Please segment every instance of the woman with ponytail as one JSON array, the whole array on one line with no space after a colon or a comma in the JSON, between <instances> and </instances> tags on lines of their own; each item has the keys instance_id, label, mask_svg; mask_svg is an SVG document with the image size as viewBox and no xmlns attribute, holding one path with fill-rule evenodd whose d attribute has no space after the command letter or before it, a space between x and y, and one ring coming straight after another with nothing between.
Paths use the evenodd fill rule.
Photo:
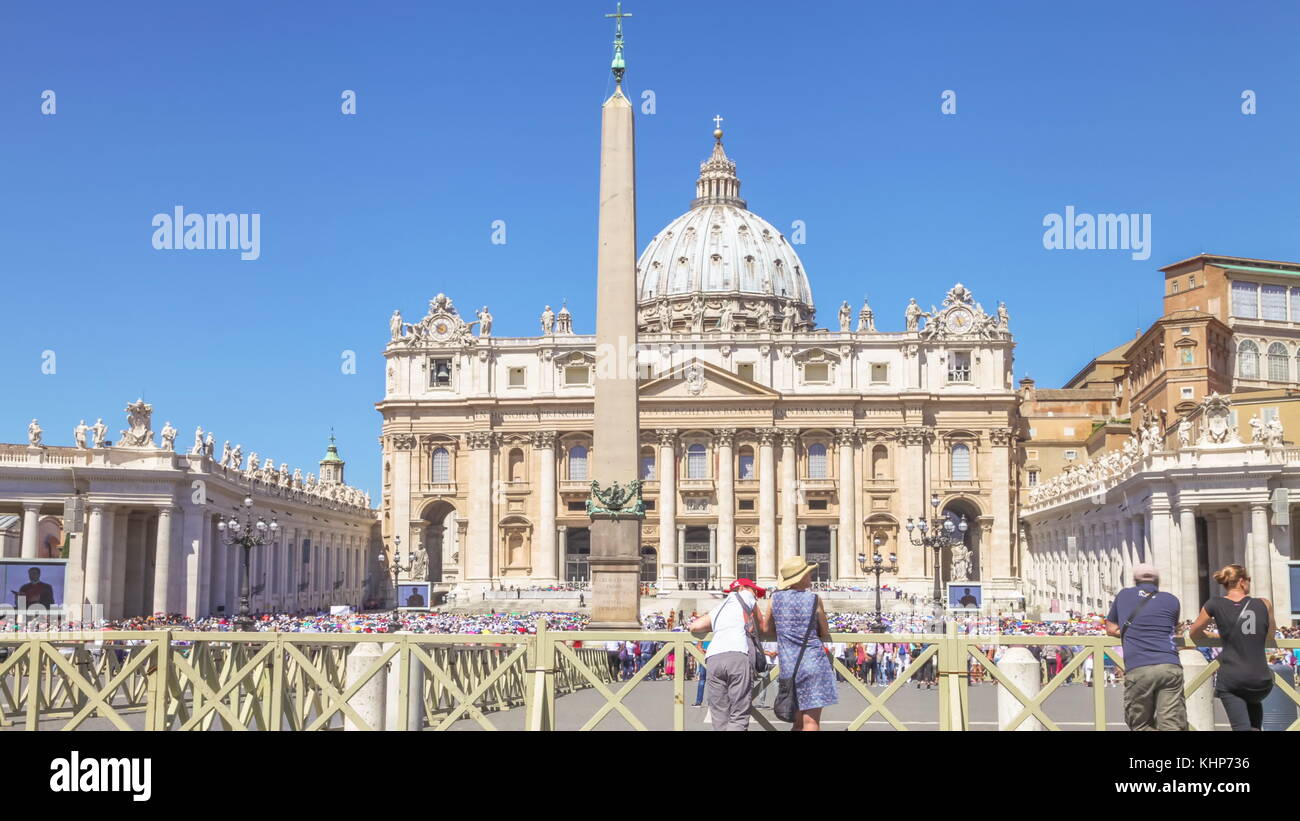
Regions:
<instances>
[{"instance_id":1,"label":"woman with ponytail","mask_svg":"<svg viewBox=\"0 0 1300 821\"><path fill-rule=\"evenodd\" d=\"M1233 731L1261 730L1263 720L1263 701L1272 689L1272 671L1267 667L1265 647L1276 631L1271 604L1268 599L1250 597L1250 577L1241 565L1231 564L1214 574L1214 578L1225 590L1224 596L1213 598L1206 602L1190 629L1192 639L1203 639L1208 624L1213 620L1223 644L1214 694L1221 700Z\"/></svg>"}]
</instances>

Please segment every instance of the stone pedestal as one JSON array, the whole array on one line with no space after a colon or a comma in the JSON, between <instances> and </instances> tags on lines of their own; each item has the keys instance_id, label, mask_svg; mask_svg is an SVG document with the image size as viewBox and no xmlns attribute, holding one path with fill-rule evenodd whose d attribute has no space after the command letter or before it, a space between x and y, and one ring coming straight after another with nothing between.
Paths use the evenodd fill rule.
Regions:
<instances>
[{"instance_id":1,"label":"stone pedestal","mask_svg":"<svg viewBox=\"0 0 1300 821\"><path fill-rule=\"evenodd\" d=\"M635 518L616 519L594 519L591 526L592 553L589 560L592 576L591 617L590 629L640 628L640 569L639 546L641 521Z\"/></svg>"},{"instance_id":2,"label":"stone pedestal","mask_svg":"<svg viewBox=\"0 0 1300 821\"><path fill-rule=\"evenodd\" d=\"M998 664L998 668L1022 694L1031 699L1041 691L1041 678L1040 663L1027 648L1021 647L1007 648ZM1002 685L998 683L998 729L1003 731L1025 706ZM1030 717L1017 726L1016 731L1040 731L1044 728L1038 718ZM1094 686L1104 686L1104 675L1099 679L1094 671Z\"/></svg>"},{"instance_id":3,"label":"stone pedestal","mask_svg":"<svg viewBox=\"0 0 1300 821\"><path fill-rule=\"evenodd\" d=\"M1213 684L1208 681L1186 698L1186 709L1190 730L1199 731L1214 731ZM1210 664L1198 650L1190 649L1179 649L1179 659L1183 670L1184 686L1193 680ZM1099 685L1094 674L1094 687Z\"/></svg>"},{"instance_id":4,"label":"stone pedestal","mask_svg":"<svg viewBox=\"0 0 1300 821\"><path fill-rule=\"evenodd\" d=\"M372 730L383 730L385 727L387 686L385 670L379 669L349 700L349 704ZM383 647L378 643L359 643L348 657L346 663L346 679L349 687L383 654ZM351 718L345 716L344 730L349 731L363 730Z\"/></svg>"}]
</instances>

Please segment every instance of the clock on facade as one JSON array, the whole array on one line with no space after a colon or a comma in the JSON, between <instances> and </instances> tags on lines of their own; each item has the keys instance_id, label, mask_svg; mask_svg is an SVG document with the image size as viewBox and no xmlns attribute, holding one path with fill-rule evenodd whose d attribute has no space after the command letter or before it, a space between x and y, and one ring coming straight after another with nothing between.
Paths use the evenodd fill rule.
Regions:
<instances>
[{"instance_id":1,"label":"clock on facade","mask_svg":"<svg viewBox=\"0 0 1300 821\"><path fill-rule=\"evenodd\" d=\"M946 326L949 331L954 334L963 334L969 331L973 323L973 315L969 310L963 309L957 309L950 312L946 319Z\"/></svg>"}]
</instances>

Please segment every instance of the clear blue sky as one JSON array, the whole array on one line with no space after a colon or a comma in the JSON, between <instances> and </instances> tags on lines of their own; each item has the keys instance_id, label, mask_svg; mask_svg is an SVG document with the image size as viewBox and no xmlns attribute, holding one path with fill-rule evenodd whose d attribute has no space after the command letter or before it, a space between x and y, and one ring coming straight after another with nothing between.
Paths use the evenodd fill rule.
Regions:
<instances>
[{"instance_id":1,"label":"clear blue sky","mask_svg":"<svg viewBox=\"0 0 1300 821\"><path fill-rule=\"evenodd\" d=\"M5 293L0 353L0 441L23 442L28 419L39 416L51 444L69 444L76 421L102 416L116 435L126 403L141 394L155 406L155 431L170 419L187 447L196 423L263 455L314 471L333 425L353 484L376 491L383 346L392 309L420 317L429 298L443 290L465 311L489 303L500 335L534 334L541 306L568 298L578 332L593 331L598 107L608 91L612 1L464 3L69 3L16 1L0 12L0 264ZM638 117L639 244L686 208L719 112L752 209L787 232L795 219L807 223L807 244L799 247L825 324L841 301L869 294L882 330L899 329L908 296L928 306L960 279L987 308L1006 300L1018 344L1015 370L1051 387L1159 314L1159 266L1199 252L1300 260L1296 199L1300 95L1296 5L1282 2L902 3L677 2L628 0L628 89L656 92L657 113ZM261 259L243 262L235 252L154 251L151 218L180 204L189 211L261 213ZM1042 219L1070 205L1083 212L1151 213L1154 239L1150 260L1134 261L1126 251L1045 251ZM344 88L358 92L357 116L339 113ZM57 115L40 114L42 90L57 92ZM490 224L506 220L508 244L491 245ZM939 113L943 90L957 92L957 115ZM1258 114L1240 113L1242 90L1257 92ZM42 350L57 352L57 374L41 374ZM340 370L344 350L357 353L356 375Z\"/></svg>"}]
</instances>

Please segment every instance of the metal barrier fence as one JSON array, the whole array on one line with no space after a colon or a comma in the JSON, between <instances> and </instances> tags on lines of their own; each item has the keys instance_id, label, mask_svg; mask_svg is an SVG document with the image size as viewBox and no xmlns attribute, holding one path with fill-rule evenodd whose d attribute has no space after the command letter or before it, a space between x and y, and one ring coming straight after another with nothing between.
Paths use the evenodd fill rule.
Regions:
<instances>
[{"instance_id":1,"label":"metal barrier fence","mask_svg":"<svg viewBox=\"0 0 1300 821\"><path fill-rule=\"evenodd\" d=\"M544 620L533 635L222 633L173 631L113 632L97 643L53 634L0 634L0 729L76 729L95 716L122 730L305 730L338 729L343 722L360 729L376 729L374 715L363 716L356 705L361 689L395 676L396 704L389 707L391 726L448 730L464 719L492 731L494 715L522 708L526 730L556 730L557 698L591 689L599 698L566 703L565 710L595 709L566 723L588 731L615 713L637 730L648 729L627 703L627 697L672 653L672 723L675 730L686 729L686 659L704 660L696 638L681 632L547 630ZM890 708L890 700L930 664L937 675L937 727L943 731L970 729L969 671L976 664L1022 705L1019 713L1002 727L1011 731L1032 720L1048 730L1059 730L1043 703L1091 658L1099 676L1107 658L1122 671L1116 640L1102 636L1034 636L958 635L953 625L947 634L834 634L833 640L854 643L907 643L920 646L905 669L877 694L837 660L832 663L867 704L847 726L856 731L877 716L898 731L911 729ZM1034 695L1027 695L982 650L989 646L1063 645L1083 648ZM616 683L604 642L629 640L658 642L662 647L629 680ZM1108 689L1097 685L1092 692L1093 729L1105 730ZM1217 659L1189 677L1184 690L1189 696L1210 688ZM1295 684L1276 675L1275 685L1300 706ZM764 730L778 729L756 709L752 717ZM1289 639L1273 645L1289 649L1300 647L1300 640ZM370 656L348 657L368 643ZM768 682L779 674L775 667L767 672ZM1300 730L1300 718L1287 729Z\"/></svg>"}]
</instances>

